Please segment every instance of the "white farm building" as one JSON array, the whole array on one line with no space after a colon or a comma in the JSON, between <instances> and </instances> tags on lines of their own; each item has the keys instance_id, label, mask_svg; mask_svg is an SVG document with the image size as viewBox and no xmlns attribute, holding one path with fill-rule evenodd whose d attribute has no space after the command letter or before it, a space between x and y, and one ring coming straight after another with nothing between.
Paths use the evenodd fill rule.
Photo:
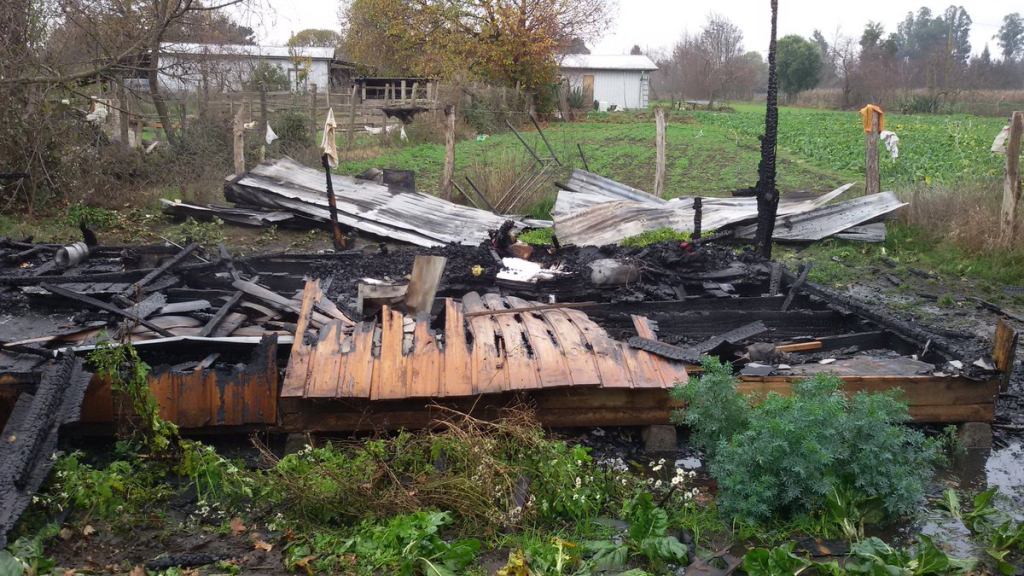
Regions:
<instances>
[{"instance_id":1,"label":"white farm building","mask_svg":"<svg viewBox=\"0 0 1024 576\"><path fill-rule=\"evenodd\" d=\"M650 74L658 68L651 59L644 55L595 55L573 54L565 56L560 65L561 74L568 79L572 88L582 88L586 102L597 101L615 105L619 109L642 109L648 106Z\"/></svg>"},{"instance_id":2,"label":"white farm building","mask_svg":"<svg viewBox=\"0 0 1024 576\"><path fill-rule=\"evenodd\" d=\"M342 64L335 58L335 48L298 47L243 45L227 45L184 43L161 44L160 69L160 84L170 91L190 91L205 85L211 92L233 92L243 90L253 70L262 62L278 68L289 80L290 90L303 92L314 84L321 90L326 89Z\"/></svg>"}]
</instances>

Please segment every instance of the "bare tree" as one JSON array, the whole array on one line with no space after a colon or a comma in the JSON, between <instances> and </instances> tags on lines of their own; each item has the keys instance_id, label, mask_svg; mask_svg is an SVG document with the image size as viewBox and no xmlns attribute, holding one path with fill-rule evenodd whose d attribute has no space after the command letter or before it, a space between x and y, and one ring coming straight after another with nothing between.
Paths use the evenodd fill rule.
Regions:
<instances>
[{"instance_id":1,"label":"bare tree","mask_svg":"<svg viewBox=\"0 0 1024 576\"><path fill-rule=\"evenodd\" d=\"M668 58L658 60L661 76L656 84L660 90L674 94L707 98L711 103L730 94L742 92L757 84L762 63L743 53L743 34L738 27L723 16L710 14L705 24L697 34L684 33L674 46Z\"/></svg>"},{"instance_id":2,"label":"bare tree","mask_svg":"<svg viewBox=\"0 0 1024 576\"><path fill-rule=\"evenodd\" d=\"M704 83L708 91L708 98L713 103L726 89L744 70L740 58L743 52L743 35L741 29L723 16L713 13L709 17L698 38L698 46L704 59L703 67Z\"/></svg>"},{"instance_id":3,"label":"bare tree","mask_svg":"<svg viewBox=\"0 0 1024 576\"><path fill-rule=\"evenodd\" d=\"M853 77L858 61L858 43L852 38L841 34L838 27L830 47L830 60L832 69L839 87L842 91L842 108L848 108L851 104L851 96L853 92Z\"/></svg>"}]
</instances>

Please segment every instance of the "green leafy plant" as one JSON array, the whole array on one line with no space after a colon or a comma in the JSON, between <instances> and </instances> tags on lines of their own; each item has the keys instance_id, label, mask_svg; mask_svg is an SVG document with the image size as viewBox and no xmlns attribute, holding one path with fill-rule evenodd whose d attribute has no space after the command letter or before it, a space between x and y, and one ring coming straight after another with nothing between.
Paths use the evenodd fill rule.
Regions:
<instances>
[{"instance_id":1,"label":"green leafy plant","mask_svg":"<svg viewBox=\"0 0 1024 576\"><path fill-rule=\"evenodd\" d=\"M846 486L836 485L827 497L825 505L826 519L839 526L844 536L849 540L864 540L864 528L866 524L876 524L884 521L886 514L883 498L879 496L866 497L863 493Z\"/></svg>"},{"instance_id":2,"label":"green leafy plant","mask_svg":"<svg viewBox=\"0 0 1024 576\"><path fill-rule=\"evenodd\" d=\"M648 565L656 569L662 569L667 564L681 565L685 564L688 552L687 547L674 536L668 535L668 514L662 509L654 504L652 495L647 492L642 492L626 502L623 507L622 516L630 525L625 538L620 544L609 540L595 541L587 544L587 549L595 554L593 559L598 570L614 569L623 567L630 556L646 561Z\"/></svg>"},{"instance_id":3,"label":"green leafy plant","mask_svg":"<svg viewBox=\"0 0 1024 576\"><path fill-rule=\"evenodd\" d=\"M221 502L232 505L243 499L252 499L256 480L246 473L238 464L220 456L212 446L204 445L198 442L185 440L181 442L181 457L176 469L179 473L189 478L195 487L200 502Z\"/></svg>"},{"instance_id":4,"label":"green leafy plant","mask_svg":"<svg viewBox=\"0 0 1024 576\"><path fill-rule=\"evenodd\" d=\"M919 534L917 543L913 551L893 548L874 536L851 545L850 559L845 563L845 569L848 574L876 575L881 574L905 574L909 576L939 575L963 573L973 570L977 560L971 559L962 559L951 557L937 547L929 536Z\"/></svg>"},{"instance_id":5,"label":"green leafy plant","mask_svg":"<svg viewBox=\"0 0 1024 576\"><path fill-rule=\"evenodd\" d=\"M991 518L997 513L991 501L998 491L998 486L991 488L976 495L972 501L973 506L971 510L967 511L962 510L958 494L954 488L948 488L943 493L943 502L948 511L954 518L961 519L976 534L991 526Z\"/></svg>"},{"instance_id":6,"label":"green leafy plant","mask_svg":"<svg viewBox=\"0 0 1024 576\"><path fill-rule=\"evenodd\" d=\"M795 543L790 542L772 549L758 548L749 551L744 557L742 568L750 576L796 576L811 567L812 563L806 559L793 554Z\"/></svg>"},{"instance_id":7,"label":"green leafy plant","mask_svg":"<svg viewBox=\"0 0 1024 576\"><path fill-rule=\"evenodd\" d=\"M372 570L388 569L384 572L406 576L420 575L429 576L454 576L473 561L481 546L479 540L471 539L448 541L441 538L439 531L452 522L447 512L418 511L411 514L398 515L383 523L365 522L348 538L340 538L324 534L290 544L286 552L286 566L290 571L300 567L312 574L322 571L334 572L347 565L356 565Z\"/></svg>"},{"instance_id":8,"label":"green leafy plant","mask_svg":"<svg viewBox=\"0 0 1024 576\"><path fill-rule=\"evenodd\" d=\"M692 426L695 443L711 455L709 470L721 487L720 506L739 521L756 523L825 509L831 494L835 520L855 532L858 524L877 518L877 499L881 500L887 518L911 512L924 495L925 486L942 456L935 442L902 425L910 419L906 406L895 393L879 394L859 393L849 398L839 391L842 381L834 375L822 374L794 384L791 397L770 394L756 405L750 405L756 398L738 395L730 367L715 360L704 361L705 375L674 391L674 396L688 402L684 412L676 412L676 420Z\"/></svg>"},{"instance_id":9,"label":"green leafy plant","mask_svg":"<svg viewBox=\"0 0 1024 576\"><path fill-rule=\"evenodd\" d=\"M0 550L0 576L20 576L24 574L31 576L42 574L49 574L56 566L54 559L46 555L40 537L20 537L10 545L9 551Z\"/></svg>"},{"instance_id":10,"label":"green leafy plant","mask_svg":"<svg viewBox=\"0 0 1024 576\"><path fill-rule=\"evenodd\" d=\"M141 360L136 349L129 343L119 344L112 342L104 333L99 343L89 355L88 360L96 369L100 376L110 381L112 390L126 398L138 418L138 426L147 447L154 453L161 453L178 448L178 429L176 425L159 417L159 407L149 388L148 377L150 366Z\"/></svg>"},{"instance_id":11,"label":"green leafy plant","mask_svg":"<svg viewBox=\"0 0 1024 576\"><path fill-rule=\"evenodd\" d=\"M685 232L678 232L670 228L659 228L652 230L646 231L640 234L623 239L620 244L624 246L631 246L640 247L664 241L689 241L691 238L690 234Z\"/></svg>"},{"instance_id":12,"label":"green leafy plant","mask_svg":"<svg viewBox=\"0 0 1024 576\"><path fill-rule=\"evenodd\" d=\"M577 86L569 90L567 96L567 103L570 109L577 110L582 110L589 107L582 86Z\"/></svg>"},{"instance_id":13,"label":"green leafy plant","mask_svg":"<svg viewBox=\"0 0 1024 576\"><path fill-rule=\"evenodd\" d=\"M736 382L731 363L724 363L713 357L705 356L701 362L703 373L700 377L691 379L686 386L676 386L669 392L673 398L685 402L686 410L673 412L672 418L675 423L685 425L691 428L691 440L694 445L713 457L719 450L727 445L728 440L741 431L749 427L752 410L750 400L737 393Z\"/></svg>"},{"instance_id":14,"label":"green leafy plant","mask_svg":"<svg viewBox=\"0 0 1024 576\"><path fill-rule=\"evenodd\" d=\"M171 238L176 242L183 245L194 242L206 249L214 248L217 244L225 242L226 237L224 231L224 222L215 216L210 222L198 221L189 217L171 233Z\"/></svg>"},{"instance_id":15,"label":"green leafy plant","mask_svg":"<svg viewBox=\"0 0 1024 576\"><path fill-rule=\"evenodd\" d=\"M1009 576L1017 572L1017 568L1008 561L1008 557L1013 550L1024 551L1024 522L1015 524L1012 520L1008 520L1003 523L992 528L990 532L990 542L986 549L987 554L996 561L999 569L1002 574Z\"/></svg>"}]
</instances>

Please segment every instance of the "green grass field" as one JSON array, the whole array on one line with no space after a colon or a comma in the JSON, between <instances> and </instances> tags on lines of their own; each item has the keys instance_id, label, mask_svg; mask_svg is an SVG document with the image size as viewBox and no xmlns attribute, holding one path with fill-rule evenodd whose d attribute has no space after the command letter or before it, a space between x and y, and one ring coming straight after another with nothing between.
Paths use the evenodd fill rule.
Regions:
<instances>
[{"instance_id":1,"label":"green grass field","mask_svg":"<svg viewBox=\"0 0 1024 576\"><path fill-rule=\"evenodd\" d=\"M728 195L733 190L754 185L759 154L759 136L764 130L764 106L737 105L734 112L671 112L667 132L667 195ZM900 157L896 162L885 156L881 162L883 189L901 189L917 185L952 184L1001 176L1002 158L989 152L990 144L1002 125L1002 120L961 115L888 115L885 127L900 135ZM859 113L784 108L780 110L780 138L779 187L783 191L827 191L843 183L863 179L864 137ZM567 177L572 167L583 167L575 145L582 146L591 171L648 191L653 188L655 159L653 115L648 111L592 115L590 121L549 124L544 130L559 159L566 165L558 176ZM382 156L341 163L338 173L356 174L370 167L411 169L417 172L417 186L424 191L437 192L444 159L444 146L433 144L387 148ZM492 136L483 141L469 140L458 143L456 151L456 177L474 164L527 164L530 158L513 134L507 133ZM523 134L537 150L546 150L538 134L531 130Z\"/></svg>"}]
</instances>

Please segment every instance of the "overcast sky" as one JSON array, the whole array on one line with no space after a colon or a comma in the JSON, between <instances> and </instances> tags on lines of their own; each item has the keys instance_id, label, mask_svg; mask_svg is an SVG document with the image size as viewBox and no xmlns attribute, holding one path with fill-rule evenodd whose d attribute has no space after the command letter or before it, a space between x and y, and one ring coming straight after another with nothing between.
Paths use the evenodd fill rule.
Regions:
<instances>
[{"instance_id":1,"label":"overcast sky","mask_svg":"<svg viewBox=\"0 0 1024 576\"><path fill-rule=\"evenodd\" d=\"M625 54L636 43L642 47L669 48L684 30L698 31L710 11L718 12L743 29L745 49L767 53L770 31L770 9L768 0L721 0L717 2L678 0L621 0L615 22L606 35L591 46L594 54ZM915 12L924 4L939 14L953 2L924 3L920 0L780 0L778 35L799 34L808 37L818 27L830 41L838 27L843 34L858 38L868 20L881 21L888 32L893 31L909 10ZM338 0L265 0L273 10L263 15L260 22L252 22L263 44L284 44L292 32L308 28L338 28ZM994 56L998 53L998 47L992 36L996 34L1005 14L1012 11L1024 11L1024 2L996 0L959 0L955 3L964 7L973 20L970 39L974 53L980 53L987 42Z\"/></svg>"}]
</instances>

